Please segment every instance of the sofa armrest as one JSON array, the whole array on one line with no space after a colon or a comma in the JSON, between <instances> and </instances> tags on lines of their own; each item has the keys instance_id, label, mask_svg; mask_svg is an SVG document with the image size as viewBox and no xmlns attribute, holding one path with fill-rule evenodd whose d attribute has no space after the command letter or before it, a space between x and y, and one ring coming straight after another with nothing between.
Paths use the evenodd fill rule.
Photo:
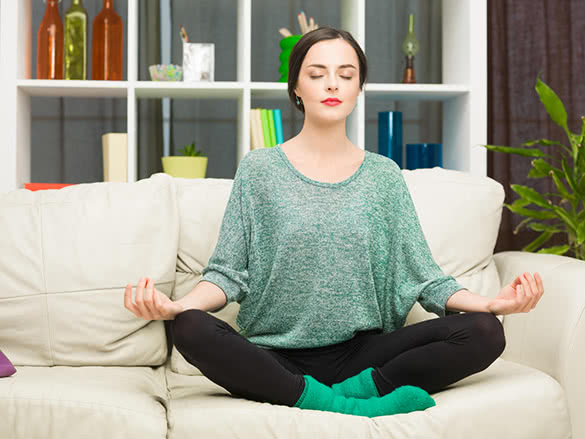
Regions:
<instances>
[{"instance_id":1,"label":"sofa armrest","mask_svg":"<svg viewBox=\"0 0 585 439\"><path fill-rule=\"evenodd\" d=\"M511 282L518 275L524 272L539 273L543 280L544 294L535 308L531 312L505 315L503 323L506 339L506 348L501 358L533 367L548 374L557 380L564 389L569 404L573 438L585 438L585 419L582 415L585 411L585 377L582 370L585 360L585 261L563 256L516 251L507 251L495 254L494 258L502 286Z\"/></svg>"}]
</instances>

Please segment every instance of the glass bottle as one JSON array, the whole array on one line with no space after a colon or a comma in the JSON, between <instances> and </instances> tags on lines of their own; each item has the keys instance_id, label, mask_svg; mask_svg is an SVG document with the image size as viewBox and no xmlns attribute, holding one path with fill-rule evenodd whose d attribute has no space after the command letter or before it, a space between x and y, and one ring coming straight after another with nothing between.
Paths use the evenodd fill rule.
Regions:
<instances>
[{"instance_id":1,"label":"glass bottle","mask_svg":"<svg viewBox=\"0 0 585 439\"><path fill-rule=\"evenodd\" d=\"M37 79L63 79L63 27L58 7L59 0L45 0L46 4L45 12L37 33Z\"/></svg>"},{"instance_id":2,"label":"glass bottle","mask_svg":"<svg viewBox=\"0 0 585 439\"><path fill-rule=\"evenodd\" d=\"M82 0L72 0L71 5L65 14L64 63L64 79L78 79L83 80L87 79L87 34L88 36L87 22L88 18L86 10L84 9Z\"/></svg>"},{"instance_id":3,"label":"glass bottle","mask_svg":"<svg viewBox=\"0 0 585 439\"><path fill-rule=\"evenodd\" d=\"M121 17L114 11L113 0L103 0L103 8L93 21L92 27L93 31L92 44L92 80L122 80L123 64L123 23Z\"/></svg>"},{"instance_id":4,"label":"glass bottle","mask_svg":"<svg viewBox=\"0 0 585 439\"><path fill-rule=\"evenodd\" d=\"M414 65L414 56L418 52L419 48L419 43L415 35L414 30L414 14L409 14L409 29L406 37L402 44L402 50L406 57L406 66L404 72L403 79L402 83L416 83Z\"/></svg>"}]
</instances>

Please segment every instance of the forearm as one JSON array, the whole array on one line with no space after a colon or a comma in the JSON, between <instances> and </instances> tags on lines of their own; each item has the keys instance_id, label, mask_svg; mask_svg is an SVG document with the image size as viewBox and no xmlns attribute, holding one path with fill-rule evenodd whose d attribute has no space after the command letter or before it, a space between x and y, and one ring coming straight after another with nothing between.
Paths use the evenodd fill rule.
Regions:
<instances>
[{"instance_id":1,"label":"forearm","mask_svg":"<svg viewBox=\"0 0 585 439\"><path fill-rule=\"evenodd\" d=\"M205 311L214 311L223 307L226 303L226 296L221 288L211 282L205 281L201 281L194 287L192 291L182 298L177 301L183 308L183 310L198 309Z\"/></svg>"},{"instance_id":2,"label":"forearm","mask_svg":"<svg viewBox=\"0 0 585 439\"><path fill-rule=\"evenodd\" d=\"M475 312L489 312L487 305L491 299L487 297L472 293L466 289L462 289L453 294L448 300L446 306L447 310L452 311Z\"/></svg>"}]
</instances>

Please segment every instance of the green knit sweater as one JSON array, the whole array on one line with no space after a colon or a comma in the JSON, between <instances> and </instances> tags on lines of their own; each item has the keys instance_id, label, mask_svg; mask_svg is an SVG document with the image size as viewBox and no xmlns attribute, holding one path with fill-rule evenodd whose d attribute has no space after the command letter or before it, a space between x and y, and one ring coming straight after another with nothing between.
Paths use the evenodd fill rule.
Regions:
<instances>
[{"instance_id":1,"label":"green knit sweater","mask_svg":"<svg viewBox=\"0 0 585 439\"><path fill-rule=\"evenodd\" d=\"M309 178L296 169L278 145L273 148L253 149L240 161L223 218L217 244L201 279L215 284L223 290L229 303L236 301L241 305L236 321L242 336L262 348L310 348L339 343L353 337L358 330L379 329L386 333L402 327L410 310L417 301L428 311L441 316L457 313L444 309L448 298L463 287L451 276L446 275L434 260L421 228L412 199L398 165L388 157L367 151L359 170L343 181L335 183L320 182Z\"/></svg>"}]
</instances>

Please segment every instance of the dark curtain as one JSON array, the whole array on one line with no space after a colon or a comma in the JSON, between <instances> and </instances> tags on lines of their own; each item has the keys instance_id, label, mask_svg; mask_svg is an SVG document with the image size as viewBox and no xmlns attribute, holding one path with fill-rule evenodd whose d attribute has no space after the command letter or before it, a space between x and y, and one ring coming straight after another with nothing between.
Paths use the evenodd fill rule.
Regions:
<instances>
[{"instance_id":1,"label":"dark curtain","mask_svg":"<svg viewBox=\"0 0 585 439\"><path fill-rule=\"evenodd\" d=\"M567 137L563 130L550 119L535 89L537 75L552 88L563 102L567 112L569 129L573 132L581 132L581 116L585 114L584 52L585 32L585 2L581 0L488 0L488 144L517 147L526 141L542 138L559 141L570 147ZM488 176L501 183L506 191L505 203L510 204L520 196L510 188L511 184L527 185L542 194L557 191L551 177L538 179L528 178L532 158L505 153L488 151ZM522 249L541 234L524 227L515 235L514 230L525 217L511 212L504 206L498 241L494 252ZM562 155L557 146L537 146L544 152L555 157L546 160L559 168ZM568 236L564 233L557 233L543 247L568 244ZM543 221L550 224L560 224L560 220ZM548 197L558 204L558 197ZM565 256L575 256L571 251Z\"/></svg>"}]
</instances>

